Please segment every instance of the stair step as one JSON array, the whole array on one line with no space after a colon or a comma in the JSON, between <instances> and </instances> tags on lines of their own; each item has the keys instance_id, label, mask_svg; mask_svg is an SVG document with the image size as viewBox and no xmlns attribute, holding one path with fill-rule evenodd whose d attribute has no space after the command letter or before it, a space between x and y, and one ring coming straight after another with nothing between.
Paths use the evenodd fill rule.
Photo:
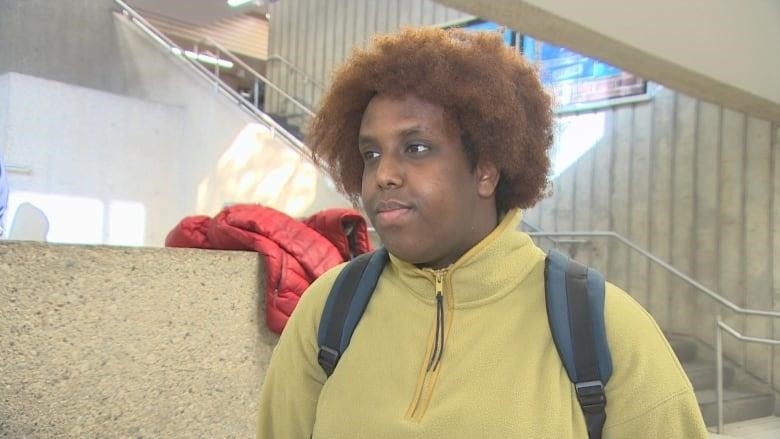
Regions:
<instances>
[{"instance_id":1,"label":"stair step","mask_svg":"<svg viewBox=\"0 0 780 439\"><path fill-rule=\"evenodd\" d=\"M730 388L732 389L724 389L724 408L723 410L725 423L731 423L773 415L774 407L774 396L769 393L752 392L750 391ZM706 425L717 425L717 414L716 389L704 389L695 391L696 396Z\"/></svg>"},{"instance_id":2,"label":"stair step","mask_svg":"<svg viewBox=\"0 0 780 439\"><path fill-rule=\"evenodd\" d=\"M678 358L681 363L685 363L690 361L694 361L697 357L698 349L698 345L696 341L687 336L676 334L666 334L667 339Z\"/></svg>"},{"instance_id":3,"label":"stair step","mask_svg":"<svg viewBox=\"0 0 780 439\"><path fill-rule=\"evenodd\" d=\"M776 438L780 437L780 417L773 416L760 418L734 423L726 424L720 436L712 434L709 437L738 438L763 439ZM709 430L714 431L714 426Z\"/></svg>"},{"instance_id":4,"label":"stair step","mask_svg":"<svg viewBox=\"0 0 780 439\"><path fill-rule=\"evenodd\" d=\"M714 361L709 362L701 360L695 360L693 361L685 361L682 365L695 390L699 390L712 389L716 388L717 373ZM734 381L735 372L733 368L724 365L723 372L723 384L725 388L731 386Z\"/></svg>"}]
</instances>

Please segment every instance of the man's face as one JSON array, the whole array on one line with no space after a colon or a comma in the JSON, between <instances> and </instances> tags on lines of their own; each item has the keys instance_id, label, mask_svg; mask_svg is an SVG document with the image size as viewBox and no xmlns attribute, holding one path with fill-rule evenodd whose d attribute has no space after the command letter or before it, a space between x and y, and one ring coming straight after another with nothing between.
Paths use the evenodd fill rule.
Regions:
<instances>
[{"instance_id":1,"label":"man's face","mask_svg":"<svg viewBox=\"0 0 780 439\"><path fill-rule=\"evenodd\" d=\"M363 205L369 218L388 250L399 258L416 265L443 268L454 262L495 227L495 206L494 191L497 177L487 181L482 168L495 169L480 165L473 172L468 161L458 128L441 106L424 101L412 95L396 98L378 94L369 103L363 115L359 135L359 149L364 161L362 188Z\"/></svg>"}]
</instances>

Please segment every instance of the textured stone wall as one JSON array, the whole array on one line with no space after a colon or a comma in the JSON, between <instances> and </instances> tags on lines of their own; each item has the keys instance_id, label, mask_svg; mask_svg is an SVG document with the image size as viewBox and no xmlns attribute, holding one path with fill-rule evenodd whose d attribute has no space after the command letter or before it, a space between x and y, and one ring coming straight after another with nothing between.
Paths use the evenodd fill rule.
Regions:
<instances>
[{"instance_id":1,"label":"textured stone wall","mask_svg":"<svg viewBox=\"0 0 780 439\"><path fill-rule=\"evenodd\" d=\"M196 250L74 246L0 241L0 437L174 437L245 438L254 436L259 389L276 337L265 328L262 260L256 253Z\"/></svg>"}]
</instances>

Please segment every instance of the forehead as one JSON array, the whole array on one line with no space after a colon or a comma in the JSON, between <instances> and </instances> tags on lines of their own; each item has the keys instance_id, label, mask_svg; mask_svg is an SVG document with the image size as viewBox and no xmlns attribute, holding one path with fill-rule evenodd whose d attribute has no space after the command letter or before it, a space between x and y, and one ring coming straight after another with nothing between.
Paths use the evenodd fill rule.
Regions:
<instances>
[{"instance_id":1,"label":"forehead","mask_svg":"<svg viewBox=\"0 0 780 439\"><path fill-rule=\"evenodd\" d=\"M456 128L453 119L441 105L424 100L414 95L409 94L399 97L383 94L379 94L372 98L364 111L361 122L360 132L388 129L398 126L403 129L402 125L416 125L420 128L445 131L450 131Z\"/></svg>"}]
</instances>

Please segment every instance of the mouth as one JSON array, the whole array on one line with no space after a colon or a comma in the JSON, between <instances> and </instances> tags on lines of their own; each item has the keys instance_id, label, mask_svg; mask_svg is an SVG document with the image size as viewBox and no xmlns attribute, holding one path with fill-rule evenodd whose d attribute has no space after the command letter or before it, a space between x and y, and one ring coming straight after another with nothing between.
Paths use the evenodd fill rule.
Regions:
<instances>
[{"instance_id":1,"label":"mouth","mask_svg":"<svg viewBox=\"0 0 780 439\"><path fill-rule=\"evenodd\" d=\"M378 202L375 207L376 220L384 224L389 225L402 221L407 214L411 212L412 208L409 204L396 200L384 200Z\"/></svg>"}]
</instances>

